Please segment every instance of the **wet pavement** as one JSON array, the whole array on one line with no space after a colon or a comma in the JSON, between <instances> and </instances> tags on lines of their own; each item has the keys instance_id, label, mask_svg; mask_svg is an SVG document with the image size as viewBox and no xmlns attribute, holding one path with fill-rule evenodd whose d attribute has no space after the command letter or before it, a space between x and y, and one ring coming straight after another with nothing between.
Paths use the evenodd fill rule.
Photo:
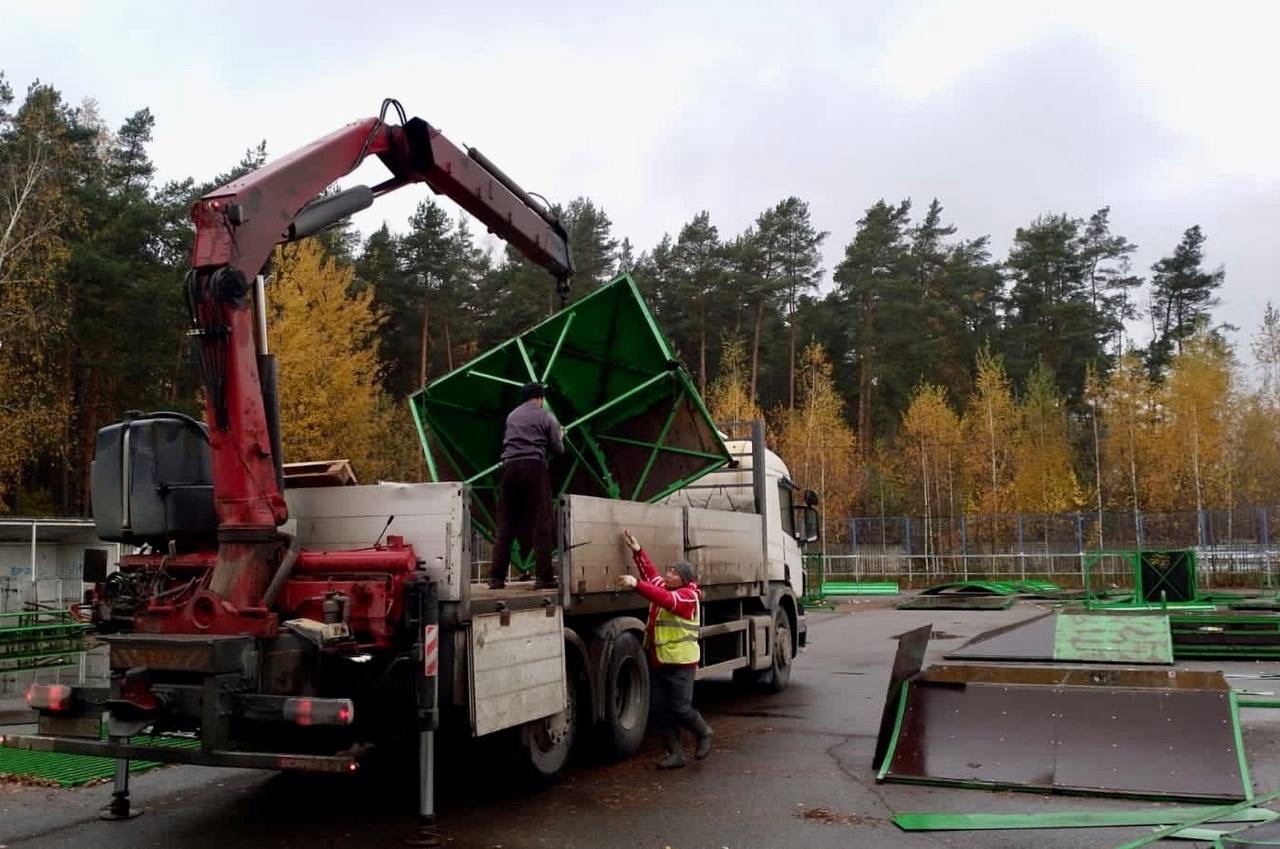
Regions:
<instances>
[{"instance_id":1,"label":"wet pavement","mask_svg":"<svg viewBox=\"0 0 1280 849\"><path fill-rule=\"evenodd\" d=\"M716 749L707 760L670 773L655 771L656 741L631 762L604 765L592 762L588 751L558 785L538 792L507 777L498 760L481 750L454 754L439 765L441 845L466 849L500 849L634 847L646 849L807 849L811 847L1106 847L1150 832L1144 828L1076 829L1055 831L906 834L891 824L895 812L1012 812L1114 810L1157 807L1143 802L875 783L870 765L897 634L928 623L942 636L931 643L930 660L980 632L1043 612L1036 604L1024 601L1005 611L895 611L891 599L872 599L810 616L810 648L799 657L789 690L775 696L743 695L726 680L700 683L696 699L717 732ZM412 774L389 769L342 779L170 766L133 779L133 799L147 814L124 824L99 822L95 812L110 796L110 784L67 791L0 784L0 844L9 849L72 847L222 849L229 847L381 847L401 845L413 832L414 781ZM1280 710L1245 711L1246 746L1258 791L1280 788ZM1201 663L1185 666L1250 673L1276 671L1276 663ZM1236 679L1234 685L1264 692L1280 689L1280 681Z\"/></svg>"}]
</instances>

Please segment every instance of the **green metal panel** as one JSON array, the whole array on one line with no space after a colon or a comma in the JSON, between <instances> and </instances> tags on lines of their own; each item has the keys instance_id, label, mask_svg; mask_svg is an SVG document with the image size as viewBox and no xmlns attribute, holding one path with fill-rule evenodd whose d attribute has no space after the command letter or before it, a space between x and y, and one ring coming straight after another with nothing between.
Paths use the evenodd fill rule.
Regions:
<instances>
[{"instance_id":1,"label":"green metal panel","mask_svg":"<svg viewBox=\"0 0 1280 849\"><path fill-rule=\"evenodd\" d=\"M1188 827L1200 825L1204 823L1223 821L1222 817L1231 815L1250 808L1271 802L1280 797L1280 791L1276 791L1251 801L1247 800L1237 804L1221 808L1201 816L1193 817L1182 822L1154 832L1150 835L1118 845L1115 849L1138 849L1174 835Z\"/></svg>"},{"instance_id":2,"label":"green metal panel","mask_svg":"<svg viewBox=\"0 0 1280 849\"><path fill-rule=\"evenodd\" d=\"M1062 613L1057 616L1055 630L1054 661L1172 664L1173 660L1173 646L1167 616L1146 616L1070 614Z\"/></svg>"},{"instance_id":3,"label":"green metal panel","mask_svg":"<svg viewBox=\"0 0 1280 849\"><path fill-rule=\"evenodd\" d=\"M570 493L653 502L729 462L731 458L686 370L679 364L651 316L631 276L623 275L526 331L419 390L409 399L431 473L435 480L464 480L473 486L474 524L488 536L496 526L499 460L506 416L520 401L520 386L537 379L546 385L546 403L565 428L566 454L551 463L553 493Z\"/></svg>"},{"instance_id":4,"label":"green metal panel","mask_svg":"<svg viewBox=\"0 0 1280 849\"><path fill-rule=\"evenodd\" d=\"M822 596L891 596L899 594L899 585L895 582L827 582L822 584L821 591Z\"/></svg>"},{"instance_id":5,"label":"green metal panel","mask_svg":"<svg viewBox=\"0 0 1280 849\"><path fill-rule=\"evenodd\" d=\"M42 610L0 614L0 671L47 668L73 664L78 654L84 651L84 640L88 625L74 620L67 611Z\"/></svg>"},{"instance_id":6,"label":"green metal panel","mask_svg":"<svg viewBox=\"0 0 1280 849\"><path fill-rule=\"evenodd\" d=\"M15 777L51 782L63 787L73 787L92 781L113 778L116 761L111 758L41 751L34 751L0 747L0 776ZM130 739L132 743L143 745L195 748L199 746L199 741L193 738L142 735ZM159 761L131 760L128 767L131 773L143 772L162 765Z\"/></svg>"},{"instance_id":7,"label":"green metal panel","mask_svg":"<svg viewBox=\"0 0 1280 849\"><path fill-rule=\"evenodd\" d=\"M1056 811L1036 813L901 813L894 816L893 822L905 831L1008 830L1153 826L1177 824L1207 814L1211 815L1221 810L1220 806L1188 806L1184 807L1133 810L1077 811ZM1267 822L1280 816L1271 810L1259 808L1249 808L1211 820L1215 822Z\"/></svg>"}]
</instances>

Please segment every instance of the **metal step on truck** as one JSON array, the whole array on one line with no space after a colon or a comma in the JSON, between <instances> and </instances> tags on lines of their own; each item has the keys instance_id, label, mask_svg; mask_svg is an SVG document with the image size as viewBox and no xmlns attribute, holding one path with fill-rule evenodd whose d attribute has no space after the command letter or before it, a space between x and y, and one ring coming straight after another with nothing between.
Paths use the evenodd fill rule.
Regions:
<instances>
[{"instance_id":1,"label":"metal step on truck","mask_svg":"<svg viewBox=\"0 0 1280 849\"><path fill-rule=\"evenodd\" d=\"M417 741L420 822L434 822L434 776L451 765L436 757L436 738L507 735L531 773L550 778L563 769L576 742L590 737L615 758L633 755L644 738L649 702L642 601L614 585L631 563L619 533L630 528L658 564L686 558L696 565L703 593L700 676L726 674L754 687L782 690L805 635L801 546L817 537L816 497L799 491L755 424L751 440L725 441L629 277L620 277L417 392L410 403L430 482L350 485L339 476L288 473L282 459L275 362L267 347L264 266L275 244L315 233L397 187L420 181L454 199L566 286L572 267L560 223L477 151L457 149L435 129L386 100L380 117L357 122L200 198L193 211L197 235L185 292L206 389L205 422L169 412L135 414L99 432L91 477L97 535L133 548L78 609L109 648L110 687L34 684L27 700L39 713L37 733L0 740L13 747L108 756L119 760L108 820L130 817L128 760L342 773L358 771L379 746ZM550 467L557 515L559 588L548 592L515 581L496 591L476 581L475 540L493 536L502 423L530 379L544 384L547 404L563 423L567 454ZM321 195L330 184L375 154L394 175L383 184ZM401 123L385 120L394 106Z\"/></svg>"}]
</instances>

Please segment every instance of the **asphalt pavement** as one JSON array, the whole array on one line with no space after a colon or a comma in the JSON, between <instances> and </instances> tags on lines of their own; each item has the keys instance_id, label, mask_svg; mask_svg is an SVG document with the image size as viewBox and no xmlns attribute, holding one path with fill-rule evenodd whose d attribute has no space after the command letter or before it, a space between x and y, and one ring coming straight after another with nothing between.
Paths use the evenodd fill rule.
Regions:
<instances>
[{"instance_id":1,"label":"asphalt pavement","mask_svg":"<svg viewBox=\"0 0 1280 849\"><path fill-rule=\"evenodd\" d=\"M1074 829L1029 832L903 833L890 822L896 812L1034 812L1156 808L1155 803L875 783L870 765L897 633L932 623L931 659L985 630L1035 615L1042 609L1027 601L1003 611L895 611L890 600L869 600L810 616L810 646L797 661L789 690L775 696L742 695L726 680L700 683L696 699L718 733L711 757L674 772L659 772L652 766L659 753L653 739L636 759L620 764L597 764L587 751L557 786L537 791L511 778L489 752L465 748L441 757L440 827L445 846L461 849L612 849L856 849L860 847L1109 847L1150 832L1144 828ZM0 783L0 849L179 847L186 849L397 846L414 834L414 781L411 773L388 769L337 778L170 766L133 779L133 799L146 815L124 823L100 822L95 813L110 798L110 784L63 791ZM1280 788L1279 711L1245 711L1246 747L1258 791ZM1191 664L1243 672L1273 671L1275 663ZM1267 692L1280 681L1236 681Z\"/></svg>"}]
</instances>

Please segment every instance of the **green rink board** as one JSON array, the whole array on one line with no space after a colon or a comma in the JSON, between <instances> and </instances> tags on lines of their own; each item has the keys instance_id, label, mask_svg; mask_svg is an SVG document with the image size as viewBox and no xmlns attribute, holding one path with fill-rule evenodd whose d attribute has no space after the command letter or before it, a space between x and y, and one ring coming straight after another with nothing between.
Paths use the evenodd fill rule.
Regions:
<instances>
[{"instance_id":1,"label":"green rink board","mask_svg":"<svg viewBox=\"0 0 1280 849\"><path fill-rule=\"evenodd\" d=\"M82 785L92 781L110 779L114 777L116 761L112 758L43 751L34 751L0 747L0 778L33 779L55 783L62 787L72 787ZM142 735L132 738L131 742L142 745L169 746L177 748L197 748L200 742L192 738ZM156 761L130 760L130 773L141 773L163 765Z\"/></svg>"}]
</instances>

